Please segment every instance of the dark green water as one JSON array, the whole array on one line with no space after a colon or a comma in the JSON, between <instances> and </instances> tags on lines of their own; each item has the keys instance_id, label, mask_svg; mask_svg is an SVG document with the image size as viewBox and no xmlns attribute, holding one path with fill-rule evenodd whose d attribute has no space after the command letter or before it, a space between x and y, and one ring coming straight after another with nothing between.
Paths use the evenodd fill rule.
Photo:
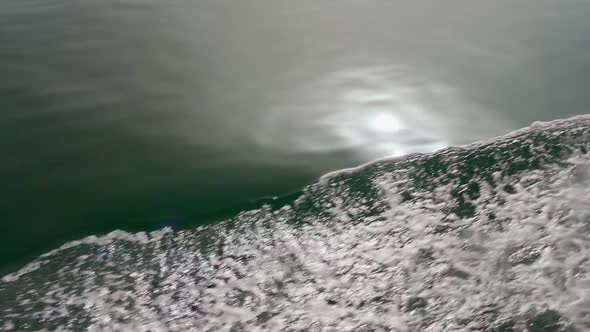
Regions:
<instances>
[{"instance_id":1,"label":"dark green water","mask_svg":"<svg viewBox=\"0 0 590 332\"><path fill-rule=\"evenodd\" d=\"M431 153L383 159L353 169L332 173L306 188L297 200L250 210L216 223L177 231L132 232L118 231L71 241L35 259L17 272L0 277L0 328L4 331L273 331L290 332L327 331L360 332L466 331L573 332L589 330L590 288L590 115L537 124L506 136L459 148L450 148Z\"/></svg>"},{"instance_id":2,"label":"dark green water","mask_svg":"<svg viewBox=\"0 0 590 332\"><path fill-rule=\"evenodd\" d=\"M465 144L503 134L538 120L549 120L588 112L590 97L590 1L427 1L411 4L400 1L247 1L5 0L0 3L0 248L0 275L65 241L91 234L102 234L115 229L152 230L167 225L188 226L209 222L245 209L263 198L296 192L323 173L386 156L431 151L450 145Z\"/></svg>"}]
</instances>

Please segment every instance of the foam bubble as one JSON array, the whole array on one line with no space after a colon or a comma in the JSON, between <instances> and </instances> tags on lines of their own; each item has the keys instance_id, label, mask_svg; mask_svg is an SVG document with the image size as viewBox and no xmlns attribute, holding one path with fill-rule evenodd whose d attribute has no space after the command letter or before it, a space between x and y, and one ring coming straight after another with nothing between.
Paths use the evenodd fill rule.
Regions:
<instances>
[{"instance_id":1,"label":"foam bubble","mask_svg":"<svg viewBox=\"0 0 590 332\"><path fill-rule=\"evenodd\" d=\"M190 230L132 234L121 231L71 242L45 255L0 282L0 325L6 330L64 330L160 331L181 330L210 331L561 331L590 330L590 235L589 228L590 158L587 154L590 135L590 117L582 117L538 125L493 141L426 154L374 162L355 169L332 174L305 189L305 194L292 204L276 210L268 207L246 212L217 224Z\"/></svg>"}]
</instances>

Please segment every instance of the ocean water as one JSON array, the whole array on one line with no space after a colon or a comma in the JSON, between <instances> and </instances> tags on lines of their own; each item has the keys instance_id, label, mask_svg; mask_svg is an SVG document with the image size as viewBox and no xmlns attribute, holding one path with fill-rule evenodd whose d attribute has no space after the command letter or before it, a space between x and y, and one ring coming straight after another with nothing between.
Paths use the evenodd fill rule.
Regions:
<instances>
[{"instance_id":1,"label":"ocean water","mask_svg":"<svg viewBox=\"0 0 590 332\"><path fill-rule=\"evenodd\" d=\"M0 2L0 278L0 330L60 330L395 331L582 331L588 329L586 258L588 117L590 96L590 2L536 0L472 2L467 0L433 1L340 1L118 0L7 0Z\"/></svg>"},{"instance_id":2,"label":"ocean water","mask_svg":"<svg viewBox=\"0 0 590 332\"><path fill-rule=\"evenodd\" d=\"M43 255L15 273L4 276L0 284L0 325L4 330L117 331L572 331L590 330L590 209L587 203L590 192L590 117L586 116L539 124L488 142L426 154L412 154L402 158L379 160L354 169L328 174L306 188L295 201L281 206L266 205L215 224L179 231L166 229L149 233L114 232L70 242Z\"/></svg>"}]
</instances>

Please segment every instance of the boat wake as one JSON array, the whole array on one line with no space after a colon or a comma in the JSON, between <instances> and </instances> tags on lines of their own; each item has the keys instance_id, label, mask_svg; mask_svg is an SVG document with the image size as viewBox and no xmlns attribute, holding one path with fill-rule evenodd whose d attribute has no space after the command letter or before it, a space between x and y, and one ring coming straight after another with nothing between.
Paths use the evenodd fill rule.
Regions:
<instances>
[{"instance_id":1,"label":"boat wake","mask_svg":"<svg viewBox=\"0 0 590 332\"><path fill-rule=\"evenodd\" d=\"M115 232L71 242L38 258L17 272L3 277L0 283L0 330L114 331L564 331L590 330L590 156L590 116L579 117L534 125L498 139L432 153L376 161L357 168L329 174L306 188L300 198L279 208L266 206L211 225L183 231L164 230L150 233Z\"/></svg>"}]
</instances>

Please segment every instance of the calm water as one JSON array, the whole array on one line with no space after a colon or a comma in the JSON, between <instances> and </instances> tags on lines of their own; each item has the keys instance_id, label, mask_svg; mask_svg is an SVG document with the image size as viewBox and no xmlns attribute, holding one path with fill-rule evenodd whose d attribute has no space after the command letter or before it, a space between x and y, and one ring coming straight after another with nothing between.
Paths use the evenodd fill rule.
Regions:
<instances>
[{"instance_id":1,"label":"calm water","mask_svg":"<svg viewBox=\"0 0 590 332\"><path fill-rule=\"evenodd\" d=\"M0 3L0 127L2 158L0 165L0 271L6 271L48 249L83 235L104 233L114 229L149 230L167 225L186 226L214 220L261 199L295 192L327 171L352 166L378 157L428 151L496 136L539 120L549 120L587 112L590 101L590 1L426 1L410 4L405 1L255 1L195 0L147 1L125 0L5 0Z\"/></svg>"}]
</instances>

